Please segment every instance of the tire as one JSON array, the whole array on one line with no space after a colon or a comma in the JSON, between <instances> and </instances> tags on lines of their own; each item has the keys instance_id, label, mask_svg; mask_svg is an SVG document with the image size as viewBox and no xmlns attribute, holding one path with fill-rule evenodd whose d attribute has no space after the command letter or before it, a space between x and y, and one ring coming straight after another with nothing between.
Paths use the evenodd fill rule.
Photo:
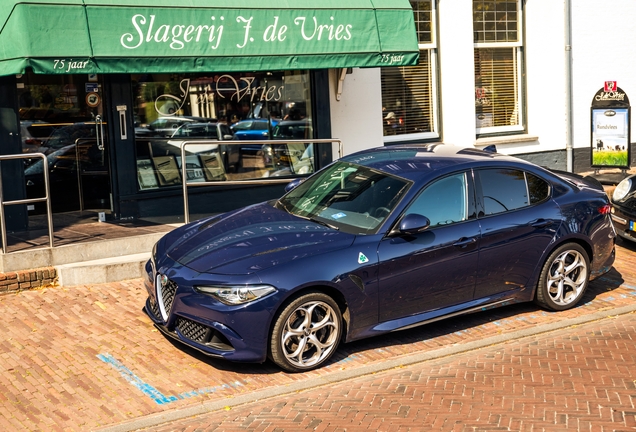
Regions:
<instances>
[{"instance_id":1,"label":"tire","mask_svg":"<svg viewBox=\"0 0 636 432\"><path fill-rule=\"evenodd\" d=\"M551 253L544 265L540 276L536 292L535 302L545 309L557 311L566 310L575 306L583 295L589 282L590 265L588 255L582 247L574 243L570 243L561 246Z\"/></svg>"},{"instance_id":2,"label":"tire","mask_svg":"<svg viewBox=\"0 0 636 432\"><path fill-rule=\"evenodd\" d=\"M311 292L300 296L291 301L277 316L270 337L270 357L273 362L285 371L292 372L301 372L318 368L329 360L336 350L342 335L342 317L339 307L331 297L323 293Z\"/></svg>"}]
</instances>

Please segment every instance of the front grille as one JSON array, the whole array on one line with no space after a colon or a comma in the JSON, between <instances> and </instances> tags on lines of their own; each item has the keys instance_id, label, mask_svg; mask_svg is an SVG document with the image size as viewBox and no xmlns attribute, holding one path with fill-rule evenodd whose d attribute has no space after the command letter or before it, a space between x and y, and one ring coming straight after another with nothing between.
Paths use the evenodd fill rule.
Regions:
<instances>
[{"instance_id":1,"label":"front grille","mask_svg":"<svg viewBox=\"0 0 636 432\"><path fill-rule=\"evenodd\" d=\"M212 328L188 319L182 318L177 318L176 329L183 337L198 343L222 351L233 351L234 349L227 338L219 332Z\"/></svg>"},{"instance_id":2,"label":"front grille","mask_svg":"<svg viewBox=\"0 0 636 432\"><path fill-rule=\"evenodd\" d=\"M164 321L167 321L172 307L177 289L177 284L163 276L158 274L155 280L155 285L157 293L157 299L159 314Z\"/></svg>"},{"instance_id":3,"label":"front grille","mask_svg":"<svg viewBox=\"0 0 636 432\"><path fill-rule=\"evenodd\" d=\"M151 311L155 318L159 318L161 317L159 307L156 301L154 301L156 300L151 298L150 301Z\"/></svg>"},{"instance_id":4,"label":"front grille","mask_svg":"<svg viewBox=\"0 0 636 432\"><path fill-rule=\"evenodd\" d=\"M177 284L170 280L167 281L169 282L162 287L162 293L161 297L164 303L164 309L169 315L172 306L177 289Z\"/></svg>"}]
</instances>

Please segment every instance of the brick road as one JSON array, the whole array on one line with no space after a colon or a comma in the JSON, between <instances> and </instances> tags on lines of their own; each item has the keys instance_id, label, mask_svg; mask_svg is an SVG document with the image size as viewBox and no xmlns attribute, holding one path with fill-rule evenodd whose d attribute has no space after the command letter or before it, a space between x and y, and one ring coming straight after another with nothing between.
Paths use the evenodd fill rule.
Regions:
<instances>
[{"instance_id":1,"label":"brick road","mask_svg":"<svg viewBox=\"0 0 636 432\"><path fill-rule=\"evenodd\" d=\"M401 428L445 430L481 429L542 430L605 430L634 430L634 363L633 317L629 312L636 310L636 246L620 246L614 270L591 284L582 304L573 310L557 313L545 312L531 304L515 305L341 346L332 363L319 370L301 374L286 374L271 365L241 365L210 359L170 342L156 330L141 310L146 298L140 281L39 290L0 296L0 314L3 318L0 371L0 430L46 430L61 431L155 429L163 422L170 422L165 430L204 428L225 421L219 431L244 426L256 430L276 430L266 422L288 429L353 430L367 429L396 430ZM336 410L339 423L330 424L325 409ZM361 400L357 407L345 402L350 399ZM217 410L209 418L195 415ZM575 345L574 334L583 342ZM307 405L319 401L320 407ZM268 406L270 414L261 414Z\"/></svg>"},{"instance_id":2,"label":"brick road","mask_svg":"<svg viewBox=\"0 0 636 432\"><path fill-rule=\"evenodd\" d=\"M165 426L151 428L157 432L188 431L291 431L304 430L327 431L499 431L605 431L636 430L636 313L629 314L602 319L576 328L569 328L536 337L530 337L488 348L341 382L334 385L278 397L171 423Z\"/></svg>"}]
</instances>

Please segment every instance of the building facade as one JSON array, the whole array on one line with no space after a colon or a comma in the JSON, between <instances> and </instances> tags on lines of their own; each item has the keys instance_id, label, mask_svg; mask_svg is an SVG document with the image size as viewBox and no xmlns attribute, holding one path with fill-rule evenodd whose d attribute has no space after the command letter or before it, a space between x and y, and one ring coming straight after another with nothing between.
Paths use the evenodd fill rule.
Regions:
<instances>
[{"instance_id":1,"label":"building facade","mask_svg":"<svg viewBox=\"0 0 636 432\"><path fill-rule=\"evenodd\" d=\"M510 154L556 169L585 172L593 170L592 145L595 134L591 114L594 99L607 82L614 84L622 91L608 92L603 96L623 100L636 92L636 78L629 63L636 38L636 31L630 23L636 12L636 4L627 0L613 0L602 7L592 0L412 0L420 53L419 66L369 70L355 69L351 78L347 77L341 102L332 101L332 132L350 144L346 149L353 150L365 145L390 145L402 142L442 141L449 144L482 148L494 144L500 153ZM628 125L622 129L621 143L628 143L633 119L628 115ZM636 164L636 154L630 152L631 160L623 160L629 166Z\"/></svg>"},{"instance_id":2,"label":"building facade","mask_svg":"<svg viewBox=\"0 0 636 432\"><path fill-rule=\"evenodd\" d=\"M235 3L198 0L185 7L178 2L67 0L59 2L10 3L0 14L0 153L7 155L36 152L48 155L53 211L105 210L115 219L162 217L178 222L183 215L183 164L188 183L215 184L191 189L192 214L217 213L281 195L284 181L309 174L337 157L336 146L304 143L299 140L339 138L346 154L377 146L430 141L480 148L495 144L498 151L558 169L585 172L593 169L593 148L599 142L620 142L610 149L627 156L626 165L631 167L631 111L625 102L617 112L624 124L612 120L603 128L618 125L619 132L609 136L592 121L594 97L627 100L636 90L636 78L630 66L636 32L631 23L636 7L630 0L613 0L601 7L591 0L356 0L345 6L329 0L306 10L306 1L273 2L265 7L255 1ZM42 163L34 160L3 162L4 201L43 195ZM11 207L6 220L17 229L26 225L27 215L42 212L42 203ZM192 145L182 161L181 143L214 138L219 144ZM287 145L266 145L270 139L297 140ZM237 140L263 140L264 144L235 145Z\"/></svg>"},{"instance_id":3,"label":"building facade","mask_svg":"<svg viewBox=\"0 0 636 432\"><path fill-rule=\"evenodd\" d=\"M184 4L175 0L137 1L65 0L53 3L46 0L25 3L9 1L0 14L0 153L7 155L33 155L19 160L3 162L4 201L38 199L46 194L44 172L48 173L52 212L103 210L115 219L163 218L167 221L184 221L184 183L190 198L190 213L197 215L217 213L282 195L284 184L296 177L308 175L337 157L338 145L310 142L315 139L332 139L330 96L338 97L346 74L353 68L399 67L416 63L419 56L411 7L407 0L385 1L356 0L345 6L335 1L324 1L307 9L307 3L299 0L263 4L254 0L240 2L197 0ZM18 229L28 225L27 216L45 211L45 202L29 202L9 208L6 215L9 228Z\"/></svg>"}]
</instances>

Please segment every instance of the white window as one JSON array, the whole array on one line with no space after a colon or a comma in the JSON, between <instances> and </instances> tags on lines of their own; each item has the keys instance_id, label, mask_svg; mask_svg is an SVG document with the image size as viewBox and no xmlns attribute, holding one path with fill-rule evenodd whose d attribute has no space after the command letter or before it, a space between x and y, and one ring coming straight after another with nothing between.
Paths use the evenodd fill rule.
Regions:
<instances>
[{"instance_id":1,"label":"white window","mask_svg":"<svg viewBox=\"0 0 636 432\"><path fill-rule=\"evenodd\" d=\"M522 20L521 0L473 0L475 88L476 129L478 135L511 132L520 132L525 130L523 91L523 50L521 24Z\"/></svg>"},{"instance_id":2,"label":"white window","mask_svg":"<svg viewBox=\"0 0 636 432\"><path fill-rule=\"evenodd\" d=\"M436 19L435 1L427 0L410 0L413 9L420 52L420 58L418 66L400 67L390 67L382 68L381 74L384 132L384 142L391 142L411 140L418 140L439 137L438 123L437 92L437 66L436 62L437 48L435 23Z\"/></svg>"}]
</instances>

